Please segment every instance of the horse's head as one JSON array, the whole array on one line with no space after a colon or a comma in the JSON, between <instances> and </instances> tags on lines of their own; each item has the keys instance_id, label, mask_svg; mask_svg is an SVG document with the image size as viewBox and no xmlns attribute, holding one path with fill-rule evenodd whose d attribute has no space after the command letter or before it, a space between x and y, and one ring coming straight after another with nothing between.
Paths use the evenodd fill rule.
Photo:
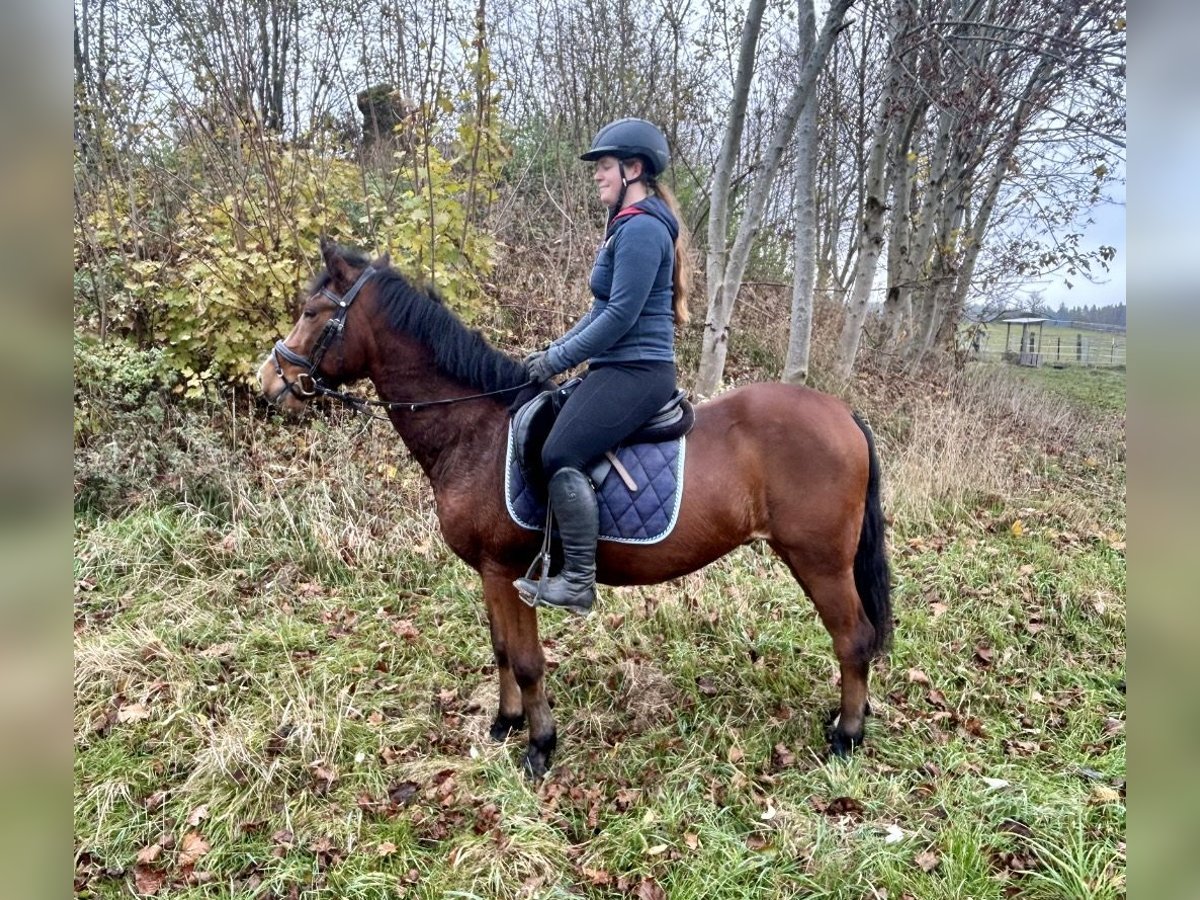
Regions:
<instances>
[{"instance_id":1,"label":"horse's head","mask_svg":"<svg viewBox=\"0 0 1200 900\"><path fill-rule=\"evenodd\" d=\"M365 375L366 343L371 331L365 320L369 314L372 276L389 265L387 254L373 264L357 254L346 254L334 244L323 239L320 246L326 270L316 277L307 290L300 315L288 336L275 344L260 368L259 379L266 397L286 412L300 412L306 401L323 390Z\"/></svg>"}]
</instances>

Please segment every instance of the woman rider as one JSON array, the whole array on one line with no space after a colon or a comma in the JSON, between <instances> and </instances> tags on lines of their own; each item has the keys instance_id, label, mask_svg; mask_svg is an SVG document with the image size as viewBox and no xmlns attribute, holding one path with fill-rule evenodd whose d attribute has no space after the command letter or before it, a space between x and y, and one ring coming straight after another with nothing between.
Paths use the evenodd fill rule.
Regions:
<instances>
[{"instance_id":1,"label":"woman rider","mask_svg":"<svg viewBox=\"0 0 1200 900\"><path fill-rule=\"evenodd\" d=\"M559 574L541 581L521 578L514 582L526 604L564 608L585 616L593 606L598 513L594 488L582 469L626 438L666 403L676 389L674 325L687 322L688 246L676 200L657 180L669 163L667 140L656 126L639 118L623 118L600 129L582 160L595 162L593 179L609 212L606 231L588 282L595 299L590 311L545 350L532 353L524 360L529 379L539 383L587 361L589 373L566 401L542 450L542 464L549 477L549 494L565 557Z\"/></svg>"}]
</instances>

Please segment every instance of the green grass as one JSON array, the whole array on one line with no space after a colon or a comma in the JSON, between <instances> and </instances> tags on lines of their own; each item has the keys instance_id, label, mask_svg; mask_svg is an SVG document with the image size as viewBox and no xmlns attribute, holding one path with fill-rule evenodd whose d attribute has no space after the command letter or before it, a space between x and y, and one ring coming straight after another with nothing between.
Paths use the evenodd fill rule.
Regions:
<instances>
[{"instance_id":1,"label":"green grass","mask_svg":"<svg viewBox=\"0 0 1200 900\"><path fill-rule=\"evenodd\" d=\"M1014 375L1053 393L1063 396L1083 407L1103 412L1124 415L1126 408L1127 383L1125 367L1101 368L1069 367L1059 368L1045 366L1039 368L1015 367Z\"/></svg>"},{"instance_id":2,"label":"green grass","mask_svg":"<svg viewBox=\"0 0 1200 900\"><path fill-rule=\"evenodd\" d=\"M1125 638L1124 465L1088 447L1045 459L1007 493L969 497L935 522L898 520L892 552L897 622L895 649L874 673L867 746L849 762L826 760L821 721L838 696L828 636L784 568L763 548L750 546L692 576L653 589L602 589L600 611L587 619L541 618L561 747L549 778L535 786L519 773L520 739L496 746L487 736L497 692L477 578L442 545L420 475L382 428L362 437L350 424L289 426L242 417L237 431L195 428L189 447L205 489L147 489L121 508L80 510L75 534L75 848L77 896L126 897L140 884L172 897L818 897L1124 897ZM1107 485L1078 502L1082 482Z\"/></svg>"}]
</instances>

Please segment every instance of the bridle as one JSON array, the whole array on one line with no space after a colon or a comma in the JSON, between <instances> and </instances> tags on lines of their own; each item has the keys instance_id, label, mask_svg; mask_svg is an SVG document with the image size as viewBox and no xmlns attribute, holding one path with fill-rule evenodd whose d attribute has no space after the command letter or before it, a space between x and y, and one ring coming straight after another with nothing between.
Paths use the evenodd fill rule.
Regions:
<instances>
[{"instance_id":1,"label":"bridle","mask_svg":"<svg viewBox=\"0 0 1200 900\"><path fill-rule=\"evenodd\" d=\"M327 322L315 343L310 358L299 354L287 347L282 340L277 340L270 353L277 374L283 382L287 391L304 401L318 395L327 396L339 400L359 412L366 412L367 407L374 406L389 409L403 408L415 413L423 409L494 396L520 390L534 384L529 380L509 388L460 397L426 401L385 401L359 397L329 387L321 382L318 368L330 346L343 333L349 308L365 284L378 270L368 265L345 295L339 296L326 286L311 297L324 296L335 304L337 309ZM305 370L293 381L289 381L282 368L280 359Z\"/></svg>"},{"instance_id":2,"label":"bridle","mask_svg":"<svg viewBox=\"0 0 1200 900\"><path fill-rule=\"evenodd\" d=\"M318 394L327 394L333 391L320 382L318 368L326 352L335 339L341 335L349 308L365 284L377 271L374 267L367 266L346 294L340 297L326 286L315 296L324 296L333 302L338 308L326 323L313 348L311 358L296 353L286 346L282 340L277 340L271 352L277 372L289 392L301 399L307 400ZM301 373L293 383L287 379L280 363L281 358L291 364L307 370Z\"/></svg>"}]
</instances>

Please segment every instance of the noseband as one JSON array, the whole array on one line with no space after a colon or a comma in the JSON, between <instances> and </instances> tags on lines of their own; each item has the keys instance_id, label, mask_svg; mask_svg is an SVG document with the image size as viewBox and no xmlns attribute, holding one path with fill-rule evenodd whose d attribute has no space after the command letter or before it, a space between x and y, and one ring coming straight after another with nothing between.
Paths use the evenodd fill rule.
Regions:
<instances>
[{"instance_id":1,"label":"noseband","mask_svg":"<svg viewBox=\"0 0 1200 900\"><path fill-rule=\"evenodd\" d=\"M319 382L318 368L327 350L342 332L349 308L366 282L378 271L369 265L363 271L345 296L339 296L325 286L319 293L336 304L337 310L326 323L313 348L311 358L296 353L279 340L274 345L271 355L275 362L276 371L290 392L302 399L308 399L321 392L323 387ZM295 382L288 381L282 370L280 359L308 371L299 374Z\"/></svg>"}]
</instances>

